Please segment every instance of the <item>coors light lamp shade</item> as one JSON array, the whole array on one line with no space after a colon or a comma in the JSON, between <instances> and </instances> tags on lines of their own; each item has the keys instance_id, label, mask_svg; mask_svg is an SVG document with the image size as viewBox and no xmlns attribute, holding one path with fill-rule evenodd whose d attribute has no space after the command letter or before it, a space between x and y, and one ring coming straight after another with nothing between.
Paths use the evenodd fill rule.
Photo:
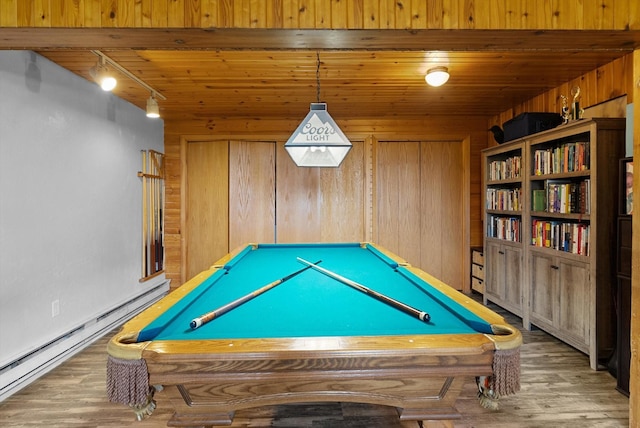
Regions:
<instances>
[{"instance_id":1,"label":"coors light lamp shade","mask_svg":"<svg viewBox=\"0 0 640 428\"><path fill-rule=\"evenodd\" d=\"M284 146L296 165L300 167L338 167L351 149L352 145L328 113L326 103L311 103L310 111Z\"/></svg>"}]
</instances>

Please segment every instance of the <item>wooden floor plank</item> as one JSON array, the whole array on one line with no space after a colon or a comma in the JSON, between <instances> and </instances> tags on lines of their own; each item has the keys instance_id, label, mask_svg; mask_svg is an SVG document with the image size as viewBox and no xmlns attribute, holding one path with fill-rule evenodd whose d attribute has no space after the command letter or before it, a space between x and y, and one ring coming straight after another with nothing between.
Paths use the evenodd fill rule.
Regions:
<instances>
[{"instance_id":1,"label":"wooden floor plank","mask_svg":"<svg viewBox=\"0 0 640 428\"><path fill-rule=\"evenodd\" d=\"M471 381L466 384L456 406L463 417L452 424L424 423L422 427L446 426L458 428L498 428L515 427L534 428L593 427L604 428L629 427L629 399L615 390L616 380L606 371L591 371L588 357L539 330L528 331L522 330L524 341L521 358L522 369L521 390L517 395L501 398L500 410L492 411L482 408L477 401L475 383ZM123 427L150 428L163 427L171 416L170 406L157 394L158 407L151 418L138 422L126 406L109 403L105 391L106 344L111 335L106 335L82 352L22 390L0 403L0 426L7 428L47 426L65 428L85 427L106 428ZM277 406L246 410L237 412L232 427L336 428L419 428L418 422L399 422L395 408L349 403L332 403ZM495 306L490 307L501 314L514 326L521 325L520 320Z\"/></svg>"}]
</instances>

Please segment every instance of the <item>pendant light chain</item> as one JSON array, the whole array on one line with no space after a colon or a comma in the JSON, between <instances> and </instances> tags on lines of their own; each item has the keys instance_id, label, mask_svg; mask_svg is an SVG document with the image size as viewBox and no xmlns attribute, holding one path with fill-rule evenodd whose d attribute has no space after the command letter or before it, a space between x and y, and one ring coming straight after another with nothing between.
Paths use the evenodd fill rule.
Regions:
<instances>
[{"instance_id":1,"label":"pendant light chain","mask_svg":"<svg viewBox=\"0 0 640 428\"><path fill-rule=\"evenodd\" d=\"M316 71L317 91L317 102L320 103L320 59L319 52L317 52L317 66Z\"/></svg>"}]
</instances>

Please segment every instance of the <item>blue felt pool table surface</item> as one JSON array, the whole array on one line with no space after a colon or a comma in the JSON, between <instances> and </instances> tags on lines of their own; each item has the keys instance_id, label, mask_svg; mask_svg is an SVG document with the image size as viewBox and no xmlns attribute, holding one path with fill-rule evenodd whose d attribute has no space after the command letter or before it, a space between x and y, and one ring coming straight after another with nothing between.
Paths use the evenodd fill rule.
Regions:
<instances>
[{"instance_id":1,"label":"blue felt pool table surface","mask_svg":"<svg viewBox=\"0 0 640 428\"><path fill-rule=\"evenodd\" d=\"M140 331L138 341L155 340L179 340L347 336L419 335L491 333L491 326L478 316L370 244L352 243L333 244L270 244L248 245L191 291ZM190 327L191 320L226 304L305 267L297 258L315 262L321 260L320 266L394 299L426 312L432 317L427 323L399 310L318 271L309 269L196 329Z\"/></svg>"}]
</instances>

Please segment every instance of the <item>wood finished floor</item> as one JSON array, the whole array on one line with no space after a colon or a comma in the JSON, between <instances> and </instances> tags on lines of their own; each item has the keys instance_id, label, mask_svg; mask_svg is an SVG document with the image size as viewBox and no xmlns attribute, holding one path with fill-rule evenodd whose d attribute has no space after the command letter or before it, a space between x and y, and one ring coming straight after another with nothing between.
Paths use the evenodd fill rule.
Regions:
<instances>
[{"instance_id":1,"label":"wood finished floor","mask_svg":"<svg viewBox=\"0 0 640 428\"><path fill-rule=\"evenodd\" d=\"M586 356L539 330L523 331L524 342L521 358L522 369L521 390L517 395L502 398L499 411L485 410L477 404L475 383L468 382L458 400L457 407L463 418L447 426L496 428L505 427L547 428L570 427L629 427L629 399L615 390L616 380L606 371L592 371ZM0 426L5 428L20 427L126 427L147 428L164 427L171 415L170 409L160 394L156 397L158 406L151 418L137 422L127 407L107 402L105 391L106 344L111 333L96 342L82 352L0 404ZM232 427L344 428L419 428L418 422L399 422L394 408L346 403L277 406L237 412ZM514 326L522 325L519 319L492 305L491 308L500 313Z\"/></svg>"}]
</instances>

